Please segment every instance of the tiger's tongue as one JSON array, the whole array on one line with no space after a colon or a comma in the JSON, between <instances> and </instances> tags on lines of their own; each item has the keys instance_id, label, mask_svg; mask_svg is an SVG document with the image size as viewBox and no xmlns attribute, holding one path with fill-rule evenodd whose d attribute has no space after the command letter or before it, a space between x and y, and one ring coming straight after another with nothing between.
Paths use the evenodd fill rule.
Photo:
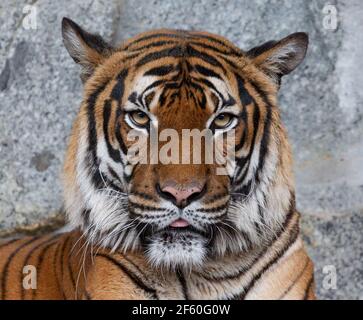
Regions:
<instances>
[{"instance_id":1,"label":"tiger's tongue","mask_svg":"<svg viewBox=\"0 0 363 320\"><path fill-rule=\"evenodd\" d=\"M169 225L172 227L178 228L185 227L189 226L189 224L186 220L182 219L178 219L176 220Z\"/></svg>"}]
</instances>

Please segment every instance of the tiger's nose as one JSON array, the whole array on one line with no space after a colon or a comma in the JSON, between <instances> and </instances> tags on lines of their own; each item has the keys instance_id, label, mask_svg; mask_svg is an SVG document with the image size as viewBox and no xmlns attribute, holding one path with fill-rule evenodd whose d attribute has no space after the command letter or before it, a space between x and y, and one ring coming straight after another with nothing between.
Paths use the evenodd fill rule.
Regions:
<instances>
[{"instance_id":1,"label":"tiger's nose","mask_svg":"<svg viewBox=\"0 0 363 320\"><path fill-rule=\"evenodd\" d=\"M184 208L192 202L202 197L205 191L205 185L201 186L196 184L185 186L179 186L175 183L171 183L165 185L161 187L158 184L157 188L159 195L163 198L168 200L172 202L180 208Z\"/></svg>"}]
</instances>

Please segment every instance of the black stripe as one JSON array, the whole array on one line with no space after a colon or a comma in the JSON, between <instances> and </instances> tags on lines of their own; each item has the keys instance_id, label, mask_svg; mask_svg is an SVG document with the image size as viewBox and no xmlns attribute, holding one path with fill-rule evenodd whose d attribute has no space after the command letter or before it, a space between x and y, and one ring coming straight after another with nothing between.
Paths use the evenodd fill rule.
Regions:
<instances>
[{"instance_id":1,"label":"black stripe","mask_svg":"<svg viewBox=\"0 0 363 320\"><path fill-rule=\"evenodd\" d=\"M104 136L106 143L107 149L110 156L115 162L119 163L121 162L121 158L119 150L113 148L110 141L109 136L109 124L112 108L112 104L111 100L107 99L105 102L103 112L103 126Z\"/></svg>"},{"instance_id":2,"label":"black stripe","mask_svg":"<svg viewBox=\"0 0 363 320\"><path fill-rule=\"evenodd\" d=\"M105 254L100 254L100 253L95 256L99 256L104 258L115 265L116 266L131 279L134 284L141 289L150 294L154 299L158 299L158 297L155 289L148 286L144 283L143 283L139 277L138 277L130 270L125 266L118 261L111 257Z\"/></svg>"},{"instance_id":3,"label":"black stripe","mask_svg":"<svg viewBox=\"0 0 363 320\"><path fill-rule=\"evenodd\" d=\"M236 100L229 94L228 93L228 97L227 101L225 98L223 101L223 103L222 108L223 108L235 105L236 104Z\"/></svg>"},{"instance_id":4,"label":"black stripe","mask_svg":"<svg viewBox=\"0 0 363 320\"><path fill-rule=\"evenodd\" d=\"M201 47L204 49L206 49L213 50L219 58L229 65L235 70L239 70L241 67L239 66L234 62L225 56L227 55L229 56L234 54L230 53L227 53L215 47L199 43L200 42L190 42L190 44ZM241 56L241 54L237 54L239 55L234 55L237 56Z\"/></svg>"},{"instance_id":5,"label":"black stripe","mask_svg":"<svg viewBox=\"0 0 363 320\"><path fill-rule=\"evenodd\" d=\"M72 267L71 262L71 252L69 252L68 257L67 256L68 260L67 267L69 274L73 289L74 289L75 292L76 288L76 285L74 276ZM76 299L78 298L77 296Z\"/></svg>"},{"instance_id":6,"label":"black stripe","mask_svg":"<svg viewBox=\"0 0 363 320\"><path fill-rule=\"evenodd\" d=\"M212 77L220 79L222 79L217 73L210 69L198 64L196 64L195 67L196 70L201 74L208 77Z\"/></svg>"},{"instance_id":7,"label":"black stripe","mask_svg":"<svg viewBox=\"0 0 363 320\"><path fill-rule=\"evenodd\" d=\"M39 239L39 237L35 237L33 238L32 238L20 246L15 249L10 255L7 260L4 266L2 273L2 285L1 300L5 300L6 296L6 292L7 286L9 267L12 261L19 251L28 245L34 242Z\"/></svg>"},{"instance_id":8,"label":"black stripe","mask_svg":"<svg viewBox=\"0 0 363 320\"><path fill-rule=\"evenodd\" d=\"M59 242L57 245L57 246L52 263L54 275L55 276L56 284L58 288L62 295L63 299L64 300L65 300L65 296L62 285L58 277L57 267L58 263L58 256L62 251L63 243L61 247Z\"/></svg>"},{"instance_id":9,"label":"black stripe","mask_svg":"<svg viewBox=\"0 0 363 320\"><path fill-rule=\"evenodd\" d=\"M245 161L250 161L252 155L255 148L256 139L259 128L260 116L260 110L258 105L256 104L254 100L253 99L253 104L254 108L253 113L253 124L254 126L253 131L253 135L247 158ZM238 179L234 182L237 184L244 182L248 172L248 166L241 178ZM237 178L240 173L242 169L242 166L239 166L239 169L236 174Z\"/></svg>"},{"instance_id":10,"label":"black stripe","mask_svg":"<svg viewBox=\"0 0 363 320\"><path fill-rule=\"evenodd\" d=\"M150 105L153 100L155 96L155 92L151 92L147 94L144 98L145 103L146 107L149 111L150 108Z\"/></svg>"},{"instance_id":11,"label":"black stripe","mask_svg":"<svg viewBox=\"0 0 363 320\"><path fill-rule=\"evenodd\" d=\"M200 39L202 38L210 41L214 43L217 43L223 46L230 51L228 54L229 55L241 56L243 55L241 51L235 50L237 49L229 45L225 42L219 39L215 38L211 36L200 34L191 34L191 37L195 39ZM218 49L214 47L212 47L215 49ZM206 44L205 46L207 46Z\"/></svg>"},{"instance_id":12,"label":"black stripe","mask_svg":"<svg viewBox=\"0 0 363 320\"><path fill-rule=\"evenodd\" d=\"M121 132L121 121L118 121L117 119L120 119L122 116L123 112L121 108L118 108L116 112L116 122L117 121L115 128L115 135L118 142L121 150L124 155L127 155L128 150L126 145L123 139Z\"/></svg>"},{"instance_id":13,"label":"black stripe","mask_svg":"<svg viewBox=\"0 0 363 320\"><path fill-rule=\"evenodd\" d=\"M139 214L134 211L132 207L128 207L129 211L128 213L130 218L132 218L139 219L140 217L144 219L144 218L149 219L156 220L154 219L169 217L173 214L172 212L166 213L168 214L154 214L156 213L151 214L147 214L143 213L144 214Z\"/></svg>"},{"instance_id":14,"label":"black stripe","mask_svg":"<svg viewBox=\"0 0 363 320\"><path fill-rule=\"evenodd\" d=\"M259 237L263 236L263 232L261 230L260 222L259 224L256 220L254 223L254 226L256 230L256 232ZM263 215L262 209L260 205L258 205L258 214L260 221L264 220Z\"/></svg>"},{"instance_id":15,"label":"black stripe","mask_svg":"<svg viewBox=\"0 0 363 320\"><path fill-rule=\"evenodd\" d=\"M216 55L226 63L231 66L234 70L240 70L241 68L241 66L236 64L236 63L226 57L226 56L218 54Z\"/></svg>"},{"instance_id":16,"label":"black stripe","mask_svg":"<svg viewBox=\"0 0 363 320\"><path fill-rule=\"evenodd\" d=\"M272 107L266 95L255 83L250 83L257 92L264 102L267 110L267 112L266 116L264 120L264 130L260 145L260 149L259 162L257 169L257 175L262 170L264 166L265 160L268 150L268 146L270 139L271 115L272 117Z\"/></svg>"},{"instance_id":17,"label":"black stripe","mask_svg":"<svg viewBox=\"0 0 363 320\"><path fill-rule=\"evenodd\" d=\"M223 102L224 105L225 100L223 96L220 92L214 85L214 84L207 79L203 78L194 78L194 80L202 83L211 89L215 91L219 97Z\"/></svg>"},{"instance_id":18,"label":"black stripe","mask_svg":"<svg viewBox=\"0 0 363 320\"><path fill-rule=\"evenodd\" d=\"M235 190L238 195L235 196L235 198L238 198L239 196L239 193L242 197L246 197L250 194L252 186L252 180L249 180L247 184L245 184L241 187L240 187Z\"/></svg>"},{"instance_id":19,"label":"black stripe","mask_svg":"<svg viewBox=\"0 0 363 320\"><path fill-rule=\"evenodd\" d=\"M124 57L123 58L120 62L121 63L125 64L129 61L137 58L142 54L138 52L137 53L131 54L129 54Z\"/></svg>"},{"instance_id":20,"label":"black stripe","mask_svg":"<svg viewBox=\"0 0 363 320\"><path fill-rule=\"evenodd\" d=\"M94 111L95 113L95 105L98 97L105 88L108 83L105 83L91 94L87 100L87 105L88 127L88 164L89 168L92 178L92 182L97 189L102 188L103 184L102 179L98 171L98 167L97 146L97 133L95 116Z\"/></svg>"},{"instance_id":21,"label":"black stripe","mask_svg":"<svg viewBox=\"0 0 363 320\"><path fill-rule=\"evenodd\" d=\"M124 81L128 74L128 69L124 69L117 75L116 79L117 81L111 92L111 98L115 100L120 104L124 93Z\"/></svg>"},{"instance_id":22,"label":"black stripe","mask_svg":"<svg viewBox=\"0 0 363 320\"><path fill-rule=\"evenodd\" d=\"M214 57L204 52L199 51L194 48L191 46L187 45L186 47L186 51L187 55L191 57L195 57L200 59L214 66L218 67L223 70L224 73L226 73L226 70L222 64Z\"/></svg>"},{"instance_id":23,"label":"black stripe","mask_svg":"<svg viewBox=\"0 0 363 320\"><path fill-rule=\"evenodd\" d=\"M238 143L235 147L235 148L237 154L243 146L245 142L247 133L248 131L248 125L245 118L247 115L245 110L243 110L239 116L242 121L243 121L244 125L243 129L243 133L239 142ZM245 157L242 157L236 160L242 160L241 166L245 162L243 158Z\"/></svg>"},{"instance_id":24,"label":"black stripe","mask_svg":"<svg viewBox=\"0 0 363 320\"><path fill-rule=\"evenodd\" d=\"M225 203L219 206L211 208L205 209L196 209L197 212L209 213L213 213L218 212L224 209L226 209L228 202Z\"/></svg>"},{"instance_id":25,"label":"black stripe","mask_svg":"<svg viewBox=\"0 0 363 320\"><path fill-rule=\"evenodd\" d=\"M246 168L245 169L241 177L234 181L234 184L237 185L244 183L243 185L239 186L235 191L239 192L243 190L250 190L252 186L252 179L245 181L246 177L247 176L250 162L250 159L254 149L254 145L252 145L251 144L249 153L247 157L243 158L240 159L238 163L238 169L236 174L235 177L238 177L241 173L244 168Z\"/></svg>"},{"instance_id":26,"label":"black stripe","mask_svg":"<svg viewBox=\"0 0 363 320\"><path fill-rule=\"evenodd\" d=\"M194 46L198 46L204 49L210 50L223 55L235 55L229 51L228 52L217 47L210 45L209 45L205 43L199 42L197 40L195 41L191 41L188 43Z\"/></svg>"},{"instance_id":27,"label":"black stripe","mask_svg":"<svg viewBox=\"0 0 363 320\"><path fill-rule=\"evenodd\" d=\"M130 200L129 199L129 203L130 207L132 207L140 209L146 211L144 210L151 211L165 211L168 209L162 208L154 207L146 205L140 203L136 203Z\"/></svg>"},{"instance_id":28,"label":"black stripe","mask_svg":"<svg viewBox=\"0 0 363 320\"><path fill-rule=\"evenodd\" d=\"M178 38L176 39L182 38L189 35L185 34L178 33L180 34L174 33L154 33L156 34L147 35L133 41L128 45L121 49L126 50L127 50L138 43L155 38L167 37L172 38Z\"/></svg>"},{"instance_id":29,"label":"black stripe","mask_svg":"<svg viewBox=\"0 0 363 320\"><path fill-rule=\"evenodd\" d=\"M26 256L26 257L24 261L24 266L28 265L28 262L31 258L35 250L39 249L42 245L46 244L58 238L61 235L55 235L54 237L48 238L44 241L38 244L31 249ZM25 291L24 287L21 291L21 299L22 301L25 297ZM20 271L20 279L22 279L24 275L23 276L22 268ZM38 260L35 264L36 267L38 264ZM23 280L20 280L20 284L22 281Z\"/></svg>"},{"instance_id":30,"label":"black stripe","mask_svg":"<svg viewBox=\"0 0 363 320\"><path fill-rule=\"evenodd\" d=\"M17 241L21 240L23 239L15 238L17 239L13 239L6 241L8 242L3 243L0 245L0 249L2 249L7 246L16 242Z\"/></svg>"},{"instance_id":31,"label":"black stripe","mask_svg":"<svg viewBox=\"0 0 363 320\"><path fill-rule=\"evenodd\" d=\"M181 285L183 296L184 300L189 300L189 298L187 286L185 278L182 273L181 271L177 271L176 274Z\"/></svg>"},{"instance_id":32,"label":"black stripe","mask_svg":"<svg viewBox=\"0 0 363 320\"><path fill-rule=\"evenodd\" d=\"M124 191L115 184L111 181L107 179L107 176L106 178L107 188L111 191L123 192Z\"/></svg>"},{"instance_id":33,"label":"black stripe","mask_svg":"<svg viewBox=\"0 0 363 320\"><path fill-rule=\"evenodd\" d=\"M134 104L137 104L137 93L134 91L129 95L128 100L129 101Z\"/></svg>"},{"instance_id":34,"label":"black stripe","mask_svg":"<svg viewBox=\"0 0 363 320\"><path fill-rule=\"evenodd\" d=\"M61 268L61 272L60 270L61 276L63 292L64 297L65 296L64 289L64 283L66 283L66 281L64 279L64 269L65 253L67 246L71 238L72 237L68 235L66 239L64 240L61 252L61 262L60 260Z\"/></svg>"},{"instance_id":35,"label":"black stripe","mask_svg":"<svg viewBox=\"0 0 363 320\"><path fill-rule=\"evenodd\" d=\"M283 299L291 290L294 286L301 278L303 275L309 264L309 260L310 259L306 258L306 262L302 270L295 278L291 284L290 284L288 288L284 290L284 291L280 296L278 299L279 300Z\"/></svg>"},{"instance_id":36,"label":"black stripe","mask_svg":"<svg viewBox=\"0 0 363 320\"><path fill-rule=\"evenodd\" d=\"M66 260L67 260L67 264L66 266L69 274L69 278L70 278L73 290L75 290L75 282L71 268L70 261L70 249L68 252L67 249L68 245L71 240L72 240L72 236L70 235L69 234L67 238L65 241L64 246L62 252L61 271L62 276L64 273L64 265ZM67 253L69 254L66 254Z\"/></svg>"},{"instance_id":37,"label":"black stripe","mask_svg":"<svg viewBox=\"0 0 363 320\"><path fill-rule=\"evenodd\" d=\"M194 105L198 105L198 103L197 99L195 95L195 92L191 91L193 90L188 90L189 94L189 96L193 101Z\"/></svg>"},{"instance_id":38,"label":"black stripe","mask_svg":"<svg viewBox=\"0 0 363 320\"><path fill-rule=\"evenodd\" d=\"M204 92L203 88L200 84L193 82L195 81L190 81L189 84L190 86L198 91L202 94L204 94ZM193 95L196 93L191 91Z\"/></svg>"},{"instance_id":39,"label":"black stripe","mask_svg":"<svg viewBox=\"0 0 363 320\"><path fill-rule=\"evenodd\" d=\"M252 103L252 102L256 102L254 100L245 87L245 83L243 78L240 75L236 74L235 75L237 82L239 96L243 107L245 107Z\"/></svg>"},{"instance_id":40,"label":"black stripe","mask_svg":"<svg viewBox=\"0 0 363 320\"><path fill-rule=\"evenodd\" d=\"M170 64L171 65L165 65L153 68L144 73L144 76L165 76L169 74L170 73L175 70L175 69L174 65Z\"/></svg>"},{"instance_id":41,"label":"black stripe","mask_svg":"<svg viewBox=\"0 0 363 320\"><path fill-rule=\"evenodd\" d=\"M137 52L142 51L146 49L158 47L164 46L170 44L175 44L176 46L177 42L175 41L156 41L140 47L133 49L128 50L131 52ZM136 43L132 43L132 45L134 44Z\"/></svg>"},{"instance_id":42,"label":"black stripe","mask_svg":"<svg viewBox=\"0 0 363 320\"><path fill-rule=\"evenodd\" d=\"M305 292L303 299L303 300L307 300L309 292L314 282L314 274L313 274L310 279L309 281L306 289Z\"/></svg>"},{"instance_id":43,"label":"black stripe","mask_svg":"<svg viewBox=\"0 0 363 320\"><path fill-rule=\"evenodd\" d=\"M151 89L155 87L165 83L167 81L165 80L158 80L154 82L145 88L142 93L141 95L142 97L145 93L146 92Z\"/></svg>"},{"instance_id":44,"label":"black stripe","mask_svg":"<svg viewBox=\"0 0 363 320\"><path fill-rule=\"evenodd\" d=\"M235 75L237 83L239 96L242 106L242 111L241 115L245 120L245 131L247 135L248 123L247 119L248 115L247 112L246 107L252 103L255 107L253 115L253 119L254 127L253 137L248 155L246 157L242 157L238 160L237 165L238 165L238 169L235 176L238 177L246 164L249 161L253 151L256 138L258 130L259 118L260 116L258 107L253 97L249 93L244 84L244 79L240 75L236 74ZM238 184L244 181L248 171L248 166L242 176L242 177L236 180L235 183Z\"/></svg>"},{"instance_id":45,"label":"black stripe","mask_svg":"<svg viewBox=\"0 0 363 320\"><path fill-rule=\"evenodd\" d=\"M161 94L159 96L159 106L160 108L163 107L166 101L166 89L165 86L162 90Z\"/></svg>"},{"instance_id":46,"label":"black stripe","mask_svg":"<svg viewBox=\"0 0 363 320\"><path fill-rule=\"evenodd\" d=\"M175 47L168 48L163 50L154 52L147 54L137 62L136 67L137 68L138 68L152 61L158 60L162 58L169 57L183 57L185 53L185 49L184 51L183 48L179 46L175 46Z\"/></svg>"},{"instance_id":47,"label":"black stripe","mask_svg":"<svg viewBox=\"0 0 363 320\"><path fill-rule=\"evenodd\" d=\"M244 125L243 128L243 132L240 141L236 144L235 149L236 150L235 153L236 154L241 150L244 145L245 144L248 131L248 118L247 111L245 107L242 107L242 110L240 114L239 113L239 117ZM240 158L236 157L236 161L238 166L242 169L246 162L246 157L241 156Z\"/></svg>"},{"instance_id":48,"label":"black stripe","mask_svg":"<svg viewBox=\"0 0 363 320\"><path fill-rule=\"evenodd\" d=\"M44 257L49 248L56 244L57 244L57 242L54 242L50 243L44 247L38 257L37 270L37 275L41 275L42 263L44 259ZM34 290L33 292L32 290L32 300L35 300L36 296L37 296L38 290ZM38 288L39 290L39 287Z\"/></svg>"},{"instance_id":49,"label":"black stripe","mask_svg":"<svg viewBox=\"0 0 363 320\"><path fill-rule=\"evenodd\" d=\"M122 184L122 180L121 179L115 171L108 165L107 167L109 172L113 178Z\"/></svg>"}]
</instances>

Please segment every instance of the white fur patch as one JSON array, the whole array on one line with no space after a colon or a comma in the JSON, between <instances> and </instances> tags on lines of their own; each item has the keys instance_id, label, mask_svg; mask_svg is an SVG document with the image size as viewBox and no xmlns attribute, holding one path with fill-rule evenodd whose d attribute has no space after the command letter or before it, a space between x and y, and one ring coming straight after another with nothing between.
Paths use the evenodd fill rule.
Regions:
<instances>
[{"instance_id":1,"label":"white fur patch","mask_svg":"<svg viewBox=\"0 0 363 320\"><path fill-rule=\"evenodd\" d=\"M178 232L172 232L167 235L163 232L159 234L152 236L152 240L146 252L147 257L153 266L158 267L163 267L169 269L175 269L176 267L189 268L201 266L206 255L206 240L201 236L191 233L181 234Z\"/></svg>"}]
</instances>

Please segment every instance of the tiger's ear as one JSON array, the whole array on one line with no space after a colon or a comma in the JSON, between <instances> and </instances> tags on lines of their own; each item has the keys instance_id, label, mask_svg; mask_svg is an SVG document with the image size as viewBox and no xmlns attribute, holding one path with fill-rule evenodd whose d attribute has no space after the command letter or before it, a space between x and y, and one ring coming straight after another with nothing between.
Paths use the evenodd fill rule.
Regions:
<instances>
[{"instance_id":1,"label":"tiger's ear","mask_svg":"<svg viewBox=\"0 0 363 320\"><path fill-rule=\"evenodd\" d=\"M92 34L84 30L78 25L70 19L64 17L62 20L62 32L63 42L68 52L75 62L82 66L81 77L82 81L84 82L90 77L97 66L107 57L112 53L113 48L103 40L101 36Z\"/></svg>"},{"instance_id":2,"label":"tiger's ear","mask_svg":"<svg viewBox=\"0 0 363 320\"><path fill-rule=\"evenodd\" d=\"M286 37L279 41L270 41L257 47L251 49L247 52L247 56L252 59L253 63L278 83L279 83L282 76L287 74L294 70L303 60L306 54L308 43L308 34L301 32L297 33L294 33Z\"/></svg>"}]
</instances>

